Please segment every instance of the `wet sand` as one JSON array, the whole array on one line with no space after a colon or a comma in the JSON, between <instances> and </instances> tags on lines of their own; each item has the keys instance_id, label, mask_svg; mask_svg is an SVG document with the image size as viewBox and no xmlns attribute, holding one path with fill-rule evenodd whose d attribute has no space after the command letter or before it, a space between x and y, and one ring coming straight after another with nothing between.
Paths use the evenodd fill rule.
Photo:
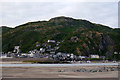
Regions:
<instances>
[{"instance_id":1,"label":"wet sand","mask_svg":"<svg viewBox=\"0 0 120 80\"><path fill-rule=\"evenodd\" d=\"M104 67L118 67L116 66L68 66L64 67L60 66L62 67L3 67L2 70L2 74L3 78L118 78L118 71L111 71L95 72L78 72L77 70L81 69L85 69L89 70L96 69Z\"/></svg>"}]
</instances>

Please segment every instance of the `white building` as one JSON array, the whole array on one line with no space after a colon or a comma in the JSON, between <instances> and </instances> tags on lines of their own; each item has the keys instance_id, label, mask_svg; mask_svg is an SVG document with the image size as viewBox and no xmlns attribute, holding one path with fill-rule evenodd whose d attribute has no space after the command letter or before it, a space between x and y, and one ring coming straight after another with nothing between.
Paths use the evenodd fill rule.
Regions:
<instances>
[{"instance_id":1,"label":"white building","mask_svg":"<svg viewBox=\"0 0 120 80\"><path fill-rule=\"evenodd\" d=\"M44 48L40 48L40 52L45 52L45 49Z\"/></svg>"},{"instance_id":2,"label":"white building","mask_svg":"<svg viewBox=\"0 0 120 80\"><path fill-rule=\"evenodd\" d=\"M90 55L90 58L99 58L99 55Z\"/></svg>"},{"instance_id":3,"label":"white building","mask_svg":"<svg viewBox=\"0 0 120 80\"><path fill-rule=\"evenodd\" d=\"M13 57L8 57L7 54L2 54L0 57L1 58L11 58Z\"/></svg>"},{"instance_id":4,"label":"white building","mask_svg":"<svg viewBox=\"0 0 120 80\"><path fill-rule=\"evenodd\" d=\"M22 53L21 56L28 56L28 54L26 53Z\"/></svg>"},{"instance_id":5,"label":"white building","mask_svg":"<svg viewBox=\"0 0 120 80\"><path fill-rule=\"evenodd\" d=\"M118 54L118 52L114 52L114 54Z\"/></svg>"},{"instance_id":6,"label":"white building","mask_svg":"<svg viewBox=\"0 0 120 80\"><path fill-rule=\"evenodd\" d=\"M50 52L50 54L55 54L55 52Z\"/></svg>"},{"instance_id":7,"label":"white building","mask_svg":"<svg viewBox=\"0 0 120 80\"><path fill-rule=\"evenodd\" d=\"M41 54L39 53L31 53L27 55L28 57L35 58L40 58L41 56Z\"/></svg>"},{"instance_id":8,"label":"white building","mask_svg":"<svg viewBox=\"0 0 120 80\"><path fill-rule=\"evenodd\" d=\"M52 42L50 43L55 43L55 40L48 40L48 43Z\"/></svg>"},{"instance_id":9,"label":"white building","mask_svg":"<svg viewBox=\"0 0 120 80\"><path fill-rule=\"evenodd\" d=\"M59 52L55 55L59 55L58 56L63 54L60 52Z\"/></svg>"},{"instance_id":10,"label":"white building","mask_svg":"<svg viewBox=\"0 0 120 80\"><path fill-rule=\"evenodd\" d=\"M15 49L19 49L21 47L19 46L15 46Z\"/></svg>"},{"instance_id":11,"label":"white building","mask_svg":"<svg viewBox=\"0 0 120 80\"><path fill-rule=\"evenodd\" d=\"M79 56L80 59L85 59L87 57L85 56Z\"/></svg>"},{"instance_id":12,"label":"white building","mask_svg":"<svg viewBox=\"0 0 120 80\"><path fill-rule=\"evenodd\" d=\"M20 46L16 46L15 45L14 50L13 52L20 53Z\"/></svg>"},{"instance_id":13,"label":"white building","mask_svg":"<svg viewBox=\"0 0 120 80\"><path fill-rule=\"evenodd\" d=\"M40 45L41 44L37 44L36 47L39 47Z\"/></svg>"},{"instance_id":14,"label":"white building","mask_svg":"<svg viewBox=\"0 0 120 80\"><path fill-rule=\"evenodd\" d=\"M35 54L31 53L27 55L28 57L33 58L35 56L33 55Z\"/></svg>"}]
</instances>

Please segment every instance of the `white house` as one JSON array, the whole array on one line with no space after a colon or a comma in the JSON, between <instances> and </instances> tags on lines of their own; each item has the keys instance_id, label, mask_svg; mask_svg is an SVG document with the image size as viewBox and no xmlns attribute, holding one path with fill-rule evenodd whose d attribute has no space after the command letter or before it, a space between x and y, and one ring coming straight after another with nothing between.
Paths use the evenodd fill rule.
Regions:
<instances>
[{"instance_id":1,"label":"white house","mask_svg":"<svg viewBox=\"0 0 120 80\"><path fill-rule=\"evenodd\" d=\"M90 58L99 58L99 55L90 55Z\"/></svg>"},{"instance_id":2,"label":"white house","mask_svg":"<svg viewBox=\"0 0 120 80\"><path fill-rule=\"evenodd\" d=\"M114 54L118 54L118 52L114 52Z\"/></svg>"},{"instance_id":3,"label":"white house","mask_svg":"<svg viewBox=\"0 0 120 80\"><path fill-rule=\"evenodd\" d=\"M60 47L55 47L55 50L58 50L59 48Z\"/></svg>"},{"instance_id":4,"label":"white house","mask_svg":"<svg viewBox=\"0 0 120 80\"><path fill-rule=\"evenodd\" d=\"M2 54L0 57L1 58L11 58L13 57L8 57L7 54Z\"/></svg>"},{"instance_id":5,"label":"white house","mask_svg":"<svg viewBox=\"0 0 120 80\"><path fill-rule=\"evenodd\" d=\"M58 56L63 54L60 52L59 52L55 55L59 55Z\"/></svg>"},{"instance_id":6,"label":"white house","mask_svg":"<svg viewBox=\"0 0 120 80\"><path fill-rule=\"evenodd\" d=\"M28 54L26 53L22 53L21 56L26 56L27 58Z\"/></svg>"},{"instance_id":7,"label":"white house","mask_svg":"<svg viewBox=\"0 0 120 80\"><path fill-rule=\"evenodd\" d=\"M20 53L20 46L16 46L15 45L14 50L13 52Z\"/></svg>"},{"instance_id":8,"label":"white house","mask_svg":"<svg viewBox=\"0 0 120 80\"><path fill-rule=\"evenodd\" d=\"M85 59L87 57L85 56L79 56L80 59Z\"/></svg>"},{"instance_id":9,"label":"white house","mask_svg":"<svg viewBox=\"0 0 120 80\"><path fill-rule=\"evenodd\" d=\"M39 47L40 45L41 44L37 44L36 47Z\"/></svg>"},{"instance_id":10,"label":"white house","mask_svg":"<svg viewBox=\"0 0 120 80\"><path fill-rule=\"evenodd\" d=\"M32 53L28 54L28 56L29 57L33 58L35 56L33 55L35 54Z\"/></svg>"},{"instance_id":11,"label":"white house","mask_svg":"<svg viewBox=\"0 0 120 80\"><path fill-rule=\"evenodd\" d=\"M48 43L52 42L50 43L55 43L55 40L48 40Z\"/></svg>"},{"instance_id":12,"label":"white house","mask_svg":"<svg viewBox=\"0 0 120 80\"><path fill-rule=\"evenodd\" d=\"M67 54L67 57L70 57L70 54Z\"/></svg>"},{"instance_id":13,"label":"white house","mask_svg":"<svg viewBox=\"0 0 120 80\"><path fill-rule=\"evenodd\" d=\"M40 52L45 52L45 49L44 48L40 48Z\"/></svg>"},{"instance_id":14,"label":"white house","mask_svg":"<svg viewBox=\"0 0 120 80\"><path fill-rule=\"evenodd\" d=\"M41 56L41 54L39 53L32 53L28 54L28 57L35 58L40 58Z\"/></svg>"},{"instance_id":15,"label":"white house","mask_svg":"<svg viewBox=\"0 0 120 80\"><path fill-rule=\"evenodd\" d=\"M55 54L55 52L50 52L50 54Z\"/></svg>"}]
</instances>

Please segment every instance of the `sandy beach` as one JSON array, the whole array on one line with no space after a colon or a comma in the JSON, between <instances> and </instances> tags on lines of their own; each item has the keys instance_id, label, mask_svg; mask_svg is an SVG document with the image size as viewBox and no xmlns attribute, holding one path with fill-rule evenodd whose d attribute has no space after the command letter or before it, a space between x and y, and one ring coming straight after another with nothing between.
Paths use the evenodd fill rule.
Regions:
<instances>
[{"instance_id":1,"label":"sandy beach","mask_svg":"<svg viewBox=\"0 0 120 80\"><path fill-rule=\"evenodd\" d=\"M44 67L40 66L42 67L3 67L2 70L2 74L3 78L118 78L118 69L117 71L118 66L71 66L61 67L63 66L59 67ZM108 69L115 69L111 71L111 70Z\"/></svg>"}]
</instances>

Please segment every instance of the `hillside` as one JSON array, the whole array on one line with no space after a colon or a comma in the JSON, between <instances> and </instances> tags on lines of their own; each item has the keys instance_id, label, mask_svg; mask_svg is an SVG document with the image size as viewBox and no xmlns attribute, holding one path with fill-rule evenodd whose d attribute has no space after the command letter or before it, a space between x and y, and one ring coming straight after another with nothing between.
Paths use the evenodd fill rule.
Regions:
<instances>
[{"instance_id":1,"label":"hillside","mask_svg":"<svg viewBox=\"0 0 120 80\"><path fill-rule=\"evenodd\" d=\"M15 28L7 30L9 29L5 27L2 27L2 34L3 32L2 39L2 43L3 52L13 51L14 47L14 46L18 45L21 46L21 51L23 52L27 52L36 48L36 45L39 44L46 43L48 39L49 40L53 40L60 41L59 47L60 47L57 51L57 52L72 53L76 54L77 55L84 55L88 56L90 54L95 54L104 55L112 58L114 50L115 51L120 52L120 30L119 28L113 29L107 26L102 25L93 23L86 20L79 19L75 19L67 17L61 16L63 17L57 17L53 18L48 21L44 21L30 22L15 27ZM43 46L40 46L38 49Z\"/></svg>"}]
</instances>

